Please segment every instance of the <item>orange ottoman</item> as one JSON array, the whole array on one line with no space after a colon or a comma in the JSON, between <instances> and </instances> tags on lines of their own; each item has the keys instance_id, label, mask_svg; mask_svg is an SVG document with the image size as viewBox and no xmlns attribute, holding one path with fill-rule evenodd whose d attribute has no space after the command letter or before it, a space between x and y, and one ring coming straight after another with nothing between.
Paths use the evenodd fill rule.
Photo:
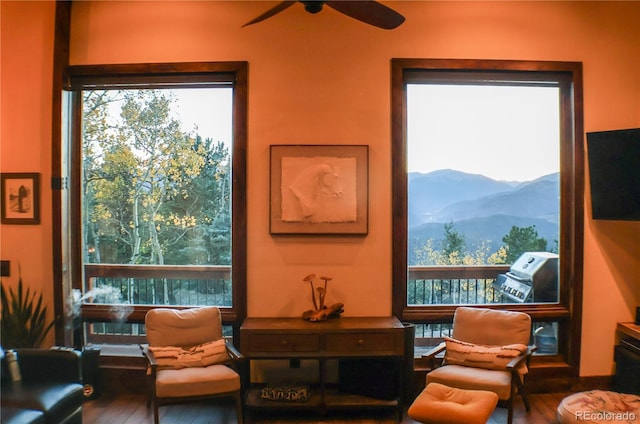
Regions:
<instances>
[{"instance_id":1,"label":"orange ottoman","mask_svg":"<svg viewBox=\"0 0 640 424\"><path fill-rule=\"evenodd\" d=\"M485 424L493 412L498 402L498 395L492 392L480 390L465 390L451 387L437 383L429 383L408 409L408 416L419 422L427 424Z\"/></svg>"}]
</instances>

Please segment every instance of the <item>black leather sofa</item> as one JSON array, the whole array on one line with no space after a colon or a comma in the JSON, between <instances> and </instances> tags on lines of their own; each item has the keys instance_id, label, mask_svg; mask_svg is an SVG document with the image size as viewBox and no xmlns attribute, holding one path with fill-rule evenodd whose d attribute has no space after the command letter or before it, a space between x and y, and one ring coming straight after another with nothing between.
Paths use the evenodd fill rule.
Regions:
<instances>
[{"instance_id":1,"label":"black leather sofa","mask_svg":"<svg viewBox=\"0 0 640 424\"><path fill-rule=\"evenodd\" d=\"M82 424L82 417L83 391L81 353L75 350L53 349L15 349L22 379L18 382L11 381L8 369L5 352L0 348L2 362L1 367L0 420L1 424L25 424L32 423L55 424Z\"/></svg>"}]
</instances>

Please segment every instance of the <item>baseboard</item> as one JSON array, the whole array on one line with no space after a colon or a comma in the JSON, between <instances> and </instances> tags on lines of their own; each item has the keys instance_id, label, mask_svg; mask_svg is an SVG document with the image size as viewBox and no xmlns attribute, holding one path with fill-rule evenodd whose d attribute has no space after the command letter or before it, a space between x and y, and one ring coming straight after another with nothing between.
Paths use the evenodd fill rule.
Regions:
<instances>
[{"instance_id":1,"label":"baseboard","mask_svg":"<svg viewBox=\"0 0 640 424\"><path fill-rule=\"evenodd\" d=\"M591 376L587 377L579 377L574 383L571 387L571 392L576 392L592 390L611 390L613 381L613 376Z\"/></svg>"}]
</instances>

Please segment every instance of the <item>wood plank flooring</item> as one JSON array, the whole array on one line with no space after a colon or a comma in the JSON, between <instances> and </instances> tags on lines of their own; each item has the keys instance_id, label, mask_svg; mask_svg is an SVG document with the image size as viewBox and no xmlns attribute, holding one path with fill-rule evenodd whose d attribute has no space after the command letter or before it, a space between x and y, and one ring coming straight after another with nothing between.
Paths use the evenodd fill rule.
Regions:
<instances>
[{"instance_id":1,"label":"wood plank flooring","mask_svg":"<svg viewBox=\"0 0 640 424\"><path fill-rule=\"evenodd\" d=\"M153 424L152 410L146 406L146 397L140 394L124 393L120 395L105 393L97 399L86 401L83 408L83 420L85 424ZM255 414L246 417L246 424L396 424L393 413L370 412L331 414L323 416L296 413L292 411L283 410L271 415ZM160 408L160 424L238 424L233 404L224 400L215 400L208 403L198 403L164 406ZM556 407L568 393L554 393L550 394L530 394L529 398L531 402L531 412L526 413L521 402L517 401L514 416L514 424L541 424L556 423ZM506 424L507 410L499 406L486 424ZM404 413L401 424L417 424Z\"/></svg>"}]
</instances>

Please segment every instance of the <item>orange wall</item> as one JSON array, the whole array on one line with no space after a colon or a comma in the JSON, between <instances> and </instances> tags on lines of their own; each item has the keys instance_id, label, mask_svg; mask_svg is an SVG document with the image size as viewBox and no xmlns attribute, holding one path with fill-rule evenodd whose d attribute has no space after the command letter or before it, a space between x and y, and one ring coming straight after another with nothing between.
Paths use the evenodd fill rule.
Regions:
<instances>
[{"instance_id":1,"label":"orange wall","mask_svg":"<svg viewBox=\"0 0 640 424\"><path fill-rule=\"evenodd\" d=\"M640 127L640 2L385 2L408 18L400 28L387 32L354 21L328 8L318 15L309 15L298 4L268 21L241 29L241 25L269 8L274 2L228 2L216 1L112 2L82 1L72 7L71 64L241 60L249 62L248 233L248 311L250 316L296 316L309 307L308 290L300 279L312 272L333 277L327 302L344 302L347 316L386 315L391 312L391 174L390 147L390 59L406 57L581 61L584 67L585 131ZM52 2L2 2L2 126L1 171L37 171L43 174L43 223L38 226L2 226L2 258L22 262L24 280L40 287L51 299L51 272L50 165L50 85L54 7ZM270 144L368 144L370 148L370 175L369 234L366 238L270 237L268 230L268 156ZM640 224L590 221L587 191L585 225L584 316L581 376L611 375L616 321L632 321L635 306L640 304L640 247Z\"/></svg>"},{"instance_id":2,"label":"orange wall","mask_svg":"<svg viewBox=\"0 0 640 424\"><path fill-rule=\"evenodd\" d=\"M53 317L52 252L52 231L50 179L51 159L51 103L53 62L52 45L55 6L53 2L42 3L32 2L9 2L1 1L0 9L0 172L41 172L41 225L0 225L0 258L11 261L11 278L3 279L3 283L17 284L19 266L24 284L34 287L42 292L44 299L48 301L48 312ZM54 337L50 334L51 343Z\"/></svg>"}]
</instances>

